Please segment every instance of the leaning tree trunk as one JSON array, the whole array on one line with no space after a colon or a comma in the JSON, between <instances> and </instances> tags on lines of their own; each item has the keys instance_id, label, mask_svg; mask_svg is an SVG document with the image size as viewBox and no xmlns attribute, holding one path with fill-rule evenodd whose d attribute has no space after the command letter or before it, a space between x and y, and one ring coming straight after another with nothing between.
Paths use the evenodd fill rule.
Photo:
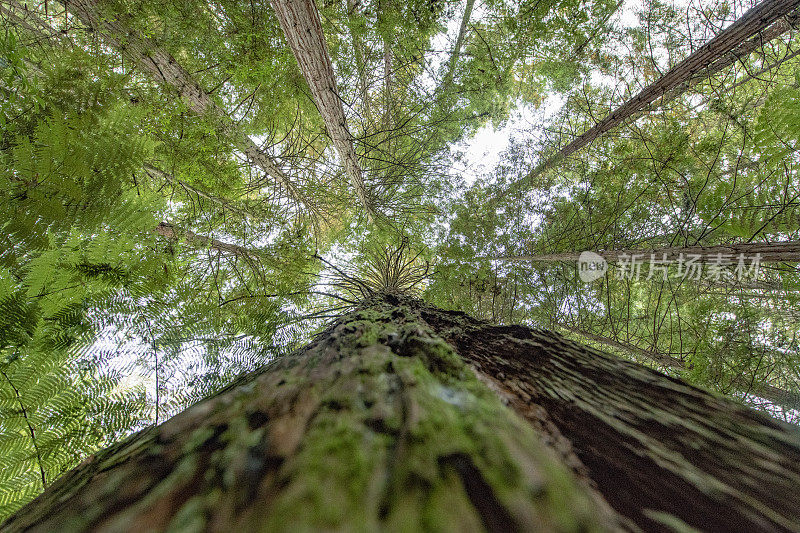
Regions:
<instances>
[{"instance_id":1,"label":"leaning tree trunk","mask_svg":"<svg viewBox=\"0 0 800 533\"><path fill-rule=\"evenodd\" d=\"M174 224L167 222L161 222L153 229L156 233L170 240L184 240L191 245L200 248L210 248L222 253L245 258L258 254L258 249L251 249L238 245L218 240L218 239L198 234L190 230L180 230Z\"/></svg>"},{"instance_id":2,"label":"leaning tree trunk","mask_svg":"<svg viewBox=\"0 0 800 533\"><path fill-rule=\"evenodd\" d=\"M664 104L700 81L730 65L740 57L745 56L768 41L785 33L798 20L795 11L800 5L800 0L763 0L727 28L723 30L656 81L622 104L595 125L535 167L527 176L513 184L511 188L518 188L529 182L549 168L592 142L597 138L616 127L660 98Z\"/></svg>"},{"instance_id":3,"label":"leaning tree trunk","mask_svg":"<svg viewBox=\"0 0 800 533\"><path fill-rule=\"evenodd\" d=\"M323 32L319 13L314 0L271 0L271 4L289 45L312 94L314 102L319 111L329 135L341 159L346 172L369 219L373 220L376 214L375 205L365 185L362 172L354 147L354 139L347 125L342 100L338 93L337 84L325 37Z\"/></svg>"},{"instance_id":4,"label":"leaning tree trunk","mask_svg":"<svg viewBox=\"0 0 800 533\"><path fill-rule=\"evenodd\" d=\"M717 531L786 531L800 528L800 436L788 426L644 368L572 343L555 334L518 327L499 327L407 299L388 296L370 301L341 318L307 347L241 379L217 395L86 460L7 521L1 530L152 530L175 529L223 531L316 530L388 530L595 531L676 530L686 526Z\"/></svg>"},{"instance_id":5,"label":"leaning tree trunk","mask_svg":"<svg viewBox=\"0 0 800 533\"><path fill-rule=\"evenodd\" d=\"M637 256L637 261L646 262L652 257L657 261L668 261L672 262L696 256L695 261L699 263L712 263L716 261L731 261L735 263L739 255L745 256L748 261L754 259L758 253L760 262L800 262L800 241L789 241L770 243L741 243L725 245L709 246L668 247L649 249L631 249L599 250L595 252L609 262L630 261L632 256ZM484 256L478 258L512 262L540 262L579 261L582 252L571 251L562 253L548 254Z\"/></svg>"},{"instance_id":6,"label":"leaning tree trunk","mask_svg":"<svg viewBox=\"0 0 800 533\"><path fill-rule=\"evenodd\" d=\"M215 118L218 131L225 136L230 136L251 164L259 168L275 180L276 184L285 191L286 197L307 209L314 217L320 214L319 209L281 169L279 163L263 150L247 135L242 132L224 109L215 102L212 97L175 58L151 39L140 35L124 22L124 15L106 12L103 8L108 4L102 0L61 0L67 10L93 31L97 31L109 46L133 59L140 68L160 84L174 88L188 107L194 112L200 114L207 114Z\"/></svg>"}]
</instances>

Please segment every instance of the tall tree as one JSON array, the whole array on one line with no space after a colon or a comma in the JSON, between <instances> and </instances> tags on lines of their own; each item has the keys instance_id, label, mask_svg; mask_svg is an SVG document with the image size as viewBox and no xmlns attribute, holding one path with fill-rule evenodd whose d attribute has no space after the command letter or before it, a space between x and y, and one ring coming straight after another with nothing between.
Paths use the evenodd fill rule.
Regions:
<instances>
[{"instance_id":1,"label":"tall tree","mask_svg":"<svg viewBox=\"0 0 800 533\"><path fill-rule=\"evenodd\" d=\"M376 215L374 201L364 182L363 173L356 154L353 137L348 127L341 98L338 93L336 80L316 5L313 0L272 0L271 4L275 10L288 43L296 58L329 134L360 202L370 220L374 219Z\"/></svg>"},{"instance_id":2,"label":"tall tree","mask_svg":"<svg viewBox=\"0 0 800 533\"><path fill-rule=\"evenodd\" d=\"M284 172L279 163L261 149L250 137L239 132L227 112L218 105L205 89L201 87L176 59L150 39L140 36L124 22L124 18L117 14L104 11L101 3L96 0L69 1L63 3L68 11L74 14L85 24L94 31L98 32L109 45L131 57L138 65L158 82L176 89L180 97L190 109L199 114L209 114L217 120L219 127L224 134L233 136L237 145L251 162L275 180L277 185L284 190L288 198L304 207L313 215L319 215L319 210L314 204Z\"/></svg>"},{"instance_id":3,"label":"tall tree","mask_svg":"<svg viewBox=\"0 0 800 533\"><path fill-rule=\"evenodd\" d=\"M793 430L731 403L711 397L680 382L569 342L555 334L518 327L497 327L395 295L377 295L333 323L315 342L157 427L148 429L92 457L7 521L4 531L30 530L147 527L153 529L188 527L216 530L274 528L288 524L307 528L454 527L500 531L539 529L566 531L695 528L791 530L798 521L794 487L799 478L800 440Z\"/></svg>"},{"instance_id":4,"label":"tall tree","mask_svg":"<svg viewBox=\"0 0 800 533\"><path fill-rule=\"evenodd\" d=\"M375 0L334 2L201 0L43 2L0 0L0 366L0 518L5 518L47 485L43 500L18 514L14 524L48 528L47 520L102 528L254 528L291 518L302 528L714 530L796 530L797 432L746 409L742 402L794 423L800 370L798 269L800 114L794 10L761 26L721 56L702 44L751 7L742 0L683 10L659 0L641 6L638 24L619 17L617 0L500 0L481 4L479 18L471 1ZM689 73L612 135L602 135L554 171L525 181L533 164L596 125L613 103L649 85L700 48L705 68ZM604 250L621 264L626 253L703 262L720 277L692 281L658 273L642 281L614 275L586 285L563 259L581 250ZM500 164L469 187L457 170L463 141L485 124L499 125L508 117L512 132ZM738 259L732 245L763 255L759 278L736 283L719 268ZM250 142L273 161L311 206L303 209L246 154ZM529 326L549 328L616 351L614 358ZM58 477L109 443L148 426L66 476ZM355 175L383 224L371 224L355 185ZM399 295L419 284L426 300L451 312ZM300 212L323 212L313 233ZM737 400L723 400L686 385L681 379ZM534 112L533 132L518 128ZM563 97L565 104L549 119L549 109ZM519 252L531 260L497 260ZM624 360L665 371L666 377Z\"/></svg>"},{"instance_id":5,"label":"tall tree","mask_svg":"<svg viewBox=\"0 0 800 533\"><path fill-rule=\"evenodd\" d=\"M786 23L779 23L773 27L773 23L782 17L788 16L797 17L793 12L800 3L793 0L763 0L735 22L670 70L666 74L615 109L585 132L570 142L556 153L538 164L518 185L523 181L529 181L564 158L574 153L587 145L606 132L616 127L660 98L669 95L674 98L676 88L690 86L700 80L701 72L704 77L719 71L732 63L731 56L737 57L736 52L749 53L763 43L763 37L757 37L747 41L754 33L763 32L767 36L774 38L782 34L788 29Z\"/></svg>"}]
</instances>

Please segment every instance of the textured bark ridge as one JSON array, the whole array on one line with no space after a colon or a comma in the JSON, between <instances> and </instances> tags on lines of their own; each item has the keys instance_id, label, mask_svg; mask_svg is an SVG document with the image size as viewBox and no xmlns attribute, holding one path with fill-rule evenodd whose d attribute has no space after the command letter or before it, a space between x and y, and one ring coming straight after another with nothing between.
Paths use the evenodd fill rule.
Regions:
<instances>
[{"instance_id":1,"label":"textured bark ridge","mask_svg":"<svg viewBox=\"0 0 800 533\"><path fill-rule=\"evenodd\" d=\"M274 363L160 425L143 431L91 458L50 486L48 490L1 526L1 531L212 531L335 530L358 531L394 530L415 531L611 531L632 528L619 520L586 479L575 473L581 465L564 466L562 459L536 435L535 429L506 407L423 320L415 306L376 301L344 317L303 350Z\"/></svg>"},{"instance_id":2,"label":"textured bark ridge","mask_svg":"<svg viewBox=\"0 0 800 533\"><path fill-rule=\"evenodd\" d=\"M576 457L582 472L587 474L611 506L646 531L709 531L800 531L800 431L738 404L714 396L659 373L569 341L557 334L518 326L494 326L472 319L461 313L451 313L431 308L422 310L422 318L455 347L457 352L513 409L531 422L552 446Z\"/></svg>"}]
</instances>

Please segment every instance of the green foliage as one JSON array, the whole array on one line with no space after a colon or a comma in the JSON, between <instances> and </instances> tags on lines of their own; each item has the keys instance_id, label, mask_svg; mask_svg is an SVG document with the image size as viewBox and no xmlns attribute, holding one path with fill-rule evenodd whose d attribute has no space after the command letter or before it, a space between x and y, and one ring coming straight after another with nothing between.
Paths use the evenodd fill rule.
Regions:
<instances>
[{"instance_id":1,"label":"green foliage","mask_svg":"<svg viewBox=\"0 0 800 533\"><path fill-rule=\"evenodd\" d=\"M459 1L322 2L319 9L341 99L367 187L382 215L371 225L362 214L316 105L268 2L102 1L104 16L121 21L189 72L193 80L233 121L225 128L214 113L200 114L96 31L85 32L73 18L28 4L28 25L4 24L0 37L0 485L0 519L89 454L135 429L161 421L305 342L347 304L376 292L421 292L429 302L499 323L521 322L555 329L753 404L762 385L798 390L797 292L800 282L795 264L776 264L755 280L735 283L729 276L712 283L606 278L589 287L579 281L574 265L502 260L503 256L605 249L793 241L800 236L797 143L800 138L800 84L788 40L777 41L604 136L535 179L526 178L531 168L677 62L737 12L724 2L700 14L655 1L641 10L639 27L622 27L616 0L496 0L480 3L467 23L458 55L452 48L463 12ZM521 110L529 113L558 96L565 104L513 139L499 166L467 188L455 173L454 146L488 123L499 127ZM244 134L257 144L316 207L308 214L286 200L285 189L240 153ZM680 360L678 369L653 363L654 354Z\"/></svg>"},{"instance_id":2,"label":"green foliage","mask_svg":"<svg viewBox=\"0 0 800 533\"><path fill-rule=\"evenodd\" d=\"M690 53L686 37L674 29L684 24L700 34L716 31L668 5L653 3L639 15L646 24L615 35L623 44L612 50L598 46L593 62L606 77L566 91L566 102L557 115L545 123L543 140L537 128L528 131L533 138L513 144L492 178L478 182L449 205L436 251L435 276L424 297L433 303L504 323L522 322L553 329L733 397L796 423L797 412L757 396L765 384L795 394L800 385L796 342L798 273L795 260L765 265L757 279L736 280L732 275L696 280L680 279L673 268L669 280L648 279L646 266L641 281L618 280L613 264L607 276L589 285L579 280L573 261L502 259L506 256L574 253L589 250L639 249L646 256L656 248L759 242L794 242L798 239L797 136L795 61L784 39L690 89L662 107L659 103L532 180L524 178L536 162L546 158L665 71L665 58L671 66ZM734 16L722 7L709 15L727 21ZM508 181L520 183L519 189L508 191ZM661 45L668 55L652 54Z\"/></svg>"},{"instance_id":3,"label":"green foliage","mask_svg":"<svg viewBox=\"0 0 800 533\"><path fill-rule=\"evenodd\" d=\"M754 141L764 160L768 163L774 163L784 161L788 156L796 154L799 148L800 134L800 76L796 71L794 85L778 87L770 92L759 114Z\"/></svg>"},{"instance_id":4,"label":"green foliage","mask_svg":"<svg viewBox=\"0 0 800 533\"><path fill-rule=\"evenodd\" d=\"M5 102L0 175L0 209L3 219L0 279L0 398L0 515L7 515L92 452L116 440L142 423L144 402L141 389L124 385L121 374L105 364L93 344L101 325L94 317L120 289L144 291L159 283L156 265L162 262L147 244L164 201L150 193L139 195L126 184L131 174L152 151L152 143L138 133L141 114L100 93L103 83L92 80L72 64L64 63L32 79L25 92Z\"/></svg>"}]
</instances>

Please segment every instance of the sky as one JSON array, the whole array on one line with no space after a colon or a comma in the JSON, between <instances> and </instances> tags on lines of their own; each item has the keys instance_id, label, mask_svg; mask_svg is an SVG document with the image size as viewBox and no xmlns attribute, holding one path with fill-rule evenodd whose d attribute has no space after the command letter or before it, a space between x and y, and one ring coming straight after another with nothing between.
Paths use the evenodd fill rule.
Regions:
<instances>
[{"instance_id":1,"label":"sky","mask_svg":"<svg viewBox=\"0 0 800 533\"><path fill-rule=\"evenodd\" d=\"M453 171L461 175L467 185L471 185L480 177L485 177L491 175L492 171L501 161L502 155L509 147L512 138L524 135L551 118L560 109L564 102L562 97L554 94L547 97L539 111L528 105L519 105L512 113L510 118L500 128L496 128L490 123L482 127L470 138L451 147L451 155L461 154L460 158L456 159L456 165Z\"/></svg>"}]
</instances>

